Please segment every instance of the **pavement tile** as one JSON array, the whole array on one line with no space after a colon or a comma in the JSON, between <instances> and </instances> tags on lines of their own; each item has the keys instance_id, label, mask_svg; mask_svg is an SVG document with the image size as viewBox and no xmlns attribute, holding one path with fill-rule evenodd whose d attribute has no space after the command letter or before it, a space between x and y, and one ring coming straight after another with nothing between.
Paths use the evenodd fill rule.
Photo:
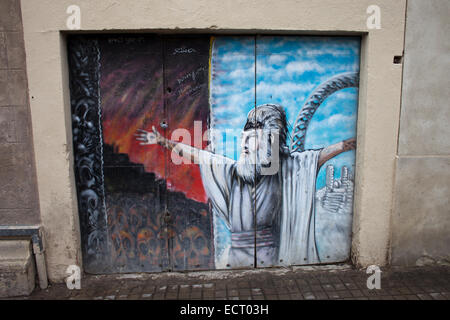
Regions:
<instances>
[{"instance_id":1,"label":"pavement tile","mask_svg":"<svg viewBox=\"0 0 450 320\"><path fill-rule=\"evenodd\" d=\"M326 291L336 291L336 290L333 285L329 284L322 284L322 288Z\"/></svg>"},{"instance_id":2,"label":"pavement tile","mask_svg":"<svg viewBox=\"0 0 450 320\"><path fill-rule=\"evenodd\" d=\"M406 294L410 294L412 293L411 290L406 287L401 287L397 289L399 290L399 292L405 295Z\"/></svg>"},{"instance_id":3,"label":"pavement tile","mask_svg":"<svg viewBox=\"0 0 450 320\"><path fill-rule=\"evenodd\" d=\"M239 295L239 291L236 289L231 289L233 290L228 290L228 296L232 297L237 296Z\"/></svg>"},{"instance_id":4,"label":"pavement tile","mask_svg":"<svg viewBox=\"0 0 450 320\"><path fill-rule=\"evenodd\" d=\"M319 278L318 276L318 280L319 280L321 284L328 284L330 283L330 279L328 277L324 276L320 276Z\"/></svg>"},{"instance_id":5,"label":"pavement tile","mask_svg":"<svg viewBox=\"0 0 450 320\"><path fill-rule=\"evenodd\" d=\"M272 282L274 282L274 286L278 288L283 287L285 287L285 284L283 280L281 279L276 279Z\"/></svg>"},{"instance_id":6,"label":"pavement tile","mask_svg":"<svg viewBox=\"0 0 450 320\"><path fill-rule=\"evenodd\" d=\"M239 296L247 296L251 295L251 290L249 289L240 289L238 290L239 292Z\"/></svg>"},{"instance_id":7,"label":"pavement tile","mask_svg":"<svg viewBox=\"0 0 450 320\"><path fill-rule=\"evenodd\" d=\"M277 294L277 290L274 288L263 288L263 291L265 295L272 295Z\"/></svg>"},{"instance_id":8,"label":"pavement tile","mask_svg":"<svg viewBox=\"0 0 450 320\"><path fill-rule=\"evenodd\" d=\"M165 298L164 293L156 293L153 295L153 299L156 300L164 300Z\"/></svg>"},{"instance_id":9,"label":"pavement tile","mask_svg":"<svg viewBox=\"0 0 450 320\"><path fill-rule=\"evenodd\" d=\"M236 289L238 288L237 283L233 282L228 282L226 285L226 286L228 290L232 289Z\"/></svg>"},{"instance_id":10,"label":"pavement tile","mask_svg":"<svg viewBox=\"0 0 450 320\"><path fill-rule=\"evenodd\" d=\"M289 294L289 292L287 288L283 287L278 287L280 288L276 288L277 294Z\"/></svg>"},{"instance_id":11,"label":"pavement tile","mask_svg":"<svg viewBox=\"0 0 450 320\"><path fill-rule=\"evenodd\" d=\"M251 288L251 287L248 281L239 281L238 284L238 288L241 288L246 289Z\"/></svg>"},{"instance_id":12,"label":"pavement tile","mask_svg":"<svg viewBox=\"0 0 450 320\"><path fill-rule=\"evenodd\" d=\"M339 299L340 297L339 293L335 291L329 291L325 293L328 295L329 299Z\"/></svg>"},{"instance_id":13,"label":"pavement tile","mask_svg":"<svg viewBox=\"0 0 450 320\"><path fill-rule=\"evenodd\" d=\"M425 293L425 291L421 288L416 286L412 286L407 288L412 292L416 294L421 293Z\"/></svg>"},{"instance_id":14,"label":"pavement tile","mask_svg":"<svg viewBox=\"0 0 450 320\"><path fill-rule=\"evenodd\" d=\"M176 292L170 292L166 293L166 294L165 298L169 300L176 300L178 297L178 293Z\"/></svg>"},{"instance_id":15,"label":"pavement tile","mask_svg":"<svg viewBox=\"0 0 450 320\"><path fill-rule=\"evenodd\" d=\"M302 294L298 293L294 293L290 294L290 299L293 300L304 300L304 298Z\"/></svg>"},{"instance_id":16,"label":"pavement tile","mask_svg":"<svg viewBox=\"0 0 450 320\"><path fill-rule=\"evenodd\" d=\"M337 283L333 285L335 289L335 290L339 291L340 290L345 290L346 288L347 287L343 284L341 283Z\"/></svg>"},{"instance_id":17,"label":"pavement tile","mask_svg":"<svg viewBox=\"0 0 450 320\"><path fill-rule=\"evenodd\" d=\"M434 293L429 293L430 296L435 300L445 300L444 295L443 297L440 293L436 293L436 292Z\"/></svg>"},{"instance_id":18,"label":"pavement tile","mask_svg":"<svg viewBox=\"0 0 450 320\"><path fill-rule=\"evenodd\" d=\"M226 283L220 282L216 282L215 285L215 289L218 290L226 290Z\"/></svg>"},{"instance_id":19,"label":"pavement tile","mask_svg":"<svg viewBox=\"0 0 450 320\"><path fill-rule=\"evenodd\" d=\"M226 295L226 290L218 290L216 291L215 292L215 298L226 298L227 294Z\"/></svg>"},{"instance_id":20,"label":"pavement tile","mask_svg":"<svg viewBox=\"0 0 450 320\"><path fill-rule=\"evenodd\" d=\"M311 292L307 292L303 293L303 296L305 300L315 300L317 299L315 295Z\"/></svg>"},{"instance_id":21,"label":"pavement tile","mask_svg":"<svg viewBox=\"0 0 450 320\"><path fill-rule=\"evenodd\" d=\"M188 299L201 299L202 297L201 292L191 292L189 295Z\"/></svg>"},{"instance_id":22,"label":"pavement tile","mask_svg":"<svg viewBox=\"0 0 450 320\"><path fill-rule=\"evenodd\" d=\"M303 286L299 286L299 289L301 293L313 291L311 287L309 285L305 285Z\"/></svg>"},{"instance_id":23,"label":"pavement tile","mask_svg":"<svg viewBox=\"0 0 450 320\"><path fill-rule=\"evenodd\" d=\"M344 298L352 298L353 296L350 291L346 290L341 290L343 291L337 291L339 295L339 297Z\"/></svg>"},{"instance_id":24,"label":"pavement tile","mask_svg":"<svg viewBox=\"0 0 450 320\"><path fill-rule=\"evenodd\" d=\"M418 298L421 300L433 300L433 299L430 295L425 293L420 293L422 294L417 294Z\"/></svg>"},{"instance_id":25,"label":"pavement tile","mask_svg":"<svg viewBox=\"0 0 450 320\"><path fill-rule=\"evenodd\" d=\"M357 289L353 290L350 290L350 294L351 293L353 297L363 297L364 295L361 290Z\"/></svg>"},{"instance_id":26,"label":"pavement tile","mask_svg":"<svg viewBox=\"0 0 450 320\"><path fill-rule=\"evenodd\" d=\"M312 277L310 278L309 278L305 281L310 285L317 285L321 283L319 280L319 279Z\"/></svg>"},{"instance_id":27,"label":"pavement tile","mask_svg":"<svg viewBox=\"0 0 450 320\"><path fill-rule=\"evenodd\" d=\"M315 297L319 300L327 300L329 299L328 295L324 292L314 292Z\"/></svg>"},{"instance_id":28,"label":"pavement tile","mask_svg":"<svg viewBox=\"0 0 450 320\"><path fill-rule=\"evenodd\" d=\"M262 294L262 289L258 288L252 288L251 291L253 295L258 294Z\"/></svg>"},{"instance_id":29,"label":"pavement tile","mask_svg":"<svg viewBox=\"0 0 450 320\"><path fill-rule=\"evenodd\" d=\"M317 285L318 284L314 285L311 285L310 287L312 291L323 291L323 289L321 285Z\"/></svg>"},{"instance_id":30,"label":"pavement tile","mask_svg":"<svg viewBox=\"0 0 450 320\"><path fill-rule=\"evenodd\" d=\"M186 292L180 292L178 296L178 299L183 300L185 300L189 299L190 295L190 293Z\"/></svg>"},{"instance_id":31,"label":"pavement tile","mask_svg":"<svg viewBox=\"0 0 450 320\"><path fill-rule=\"evenodd\" d=\"M297 284L300 288L300 286L304 286L308 285L309 281L310 280L300 279L296 279ZM315 282L314 284L316 284Z\"/></svg>"}]
</instances>

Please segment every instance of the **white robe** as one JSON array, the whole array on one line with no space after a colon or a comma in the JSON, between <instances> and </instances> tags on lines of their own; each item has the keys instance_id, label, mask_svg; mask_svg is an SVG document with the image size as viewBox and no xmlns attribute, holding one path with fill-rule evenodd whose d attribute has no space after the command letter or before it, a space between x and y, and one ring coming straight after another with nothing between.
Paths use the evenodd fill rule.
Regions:
<instances>
[{"instance_id":1,"label":"white robe","mask_svg":"<svg viewBox=\"0 0 450 320\"><path fill-rule=\"evenodd\" d=\"M311 264L320 262L317 251L315 239L315 222L314 205L316 177L318 169L318 157L321 150L311 150L293 153L289 156L280 158L281 164L277 176L279 180L281 203L279 211L273 213L280 216L275 219L279 224L278 245L278 259L275 265L288 265ZM232 179L237 179L235 172L236 161L205 151L200 151L200 169L203 183L206 192L212 204L214 216L223 220L229 230L233 232L233 219L231 219L231 210L237 210L231 204L233 199L231 199L233 183ZM248 204L243 202L240 209L243 213L251 215L251 200ZM272 190L273 179L266 179L262 190ZM216 242L221 238L215 227L215 245L217 249L221 244ZM222 259L220 250L216 250L216 267Z\"/></svg>"}]
</instances>

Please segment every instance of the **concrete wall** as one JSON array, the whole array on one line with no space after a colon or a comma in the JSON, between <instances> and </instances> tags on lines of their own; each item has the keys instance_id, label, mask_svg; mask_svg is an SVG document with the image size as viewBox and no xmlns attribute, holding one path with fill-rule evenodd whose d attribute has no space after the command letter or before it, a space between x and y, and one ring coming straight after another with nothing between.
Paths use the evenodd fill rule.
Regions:
<instances>
[{"instance_id":1,"label":"concrete wall","mask_svg":"<svg viewBox=\"0 0 450 320\"><path fill-rule=\"evenodd\" d=\"M23 225L36 224L40 223L34 161L31 124L29 107L24 44L21 14L20 1L16 0L0 0L0 7L0 225Z\"/></svg>"},{"instance_id":2,"label":"concrete wall","mask_svg":"<svg viewBox=\"0 0 450 320\"><path fill-rule=\"evenodd\" d=\"M409 0L407 10L403 86L395 191L392 232L392 265L409 265L450 261L450 106L450 43L448 39L450 32L450 2L445 0Z\"/></svg>"}]
</instances>

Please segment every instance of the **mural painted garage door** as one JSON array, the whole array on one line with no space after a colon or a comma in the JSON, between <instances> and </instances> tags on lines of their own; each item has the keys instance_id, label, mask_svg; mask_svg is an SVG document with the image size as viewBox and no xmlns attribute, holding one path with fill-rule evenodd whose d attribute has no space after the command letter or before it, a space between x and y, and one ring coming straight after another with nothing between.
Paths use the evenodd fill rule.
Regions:
<instances>
[{"instance_id":1,"label":"mural painted garage door","mask_svg":"<svg viewBox=\"0 0 450 320\"><path fill-rule=\"evenodd\" d=\"M350 37L262 36L220 36L88 35L69 37L68 44L75 177L77 187L84 267L88 273L145 272L246 268L338 262L347 260L350 254L359 70L360 38Z\"/></svg>"}]
</instances>

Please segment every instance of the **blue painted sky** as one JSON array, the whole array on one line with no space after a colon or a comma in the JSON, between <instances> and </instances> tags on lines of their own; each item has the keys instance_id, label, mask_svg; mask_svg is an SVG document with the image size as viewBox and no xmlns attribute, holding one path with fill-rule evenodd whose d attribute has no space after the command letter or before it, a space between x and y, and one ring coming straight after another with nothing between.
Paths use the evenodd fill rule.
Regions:
<instances>
[{"instance_id":1,"label":"blue painted sky","mask_svg":"<svg viewBox=\"0 0 450 320\"><path fill-rule=\"evenodd\" d=\"M215 38L212 50L210 96L212 111L212 126L216 135L214 143L215 152L237 159L239 155L240 134L245 123L248 112L256 105L268 103L277 103L285 108L290 124L293 125L298 113L309 94L324 81L340 73L359 70L360 40L356 37L290 37L270 36L260 37L255 41L255 37L231 37L226 36ZM321 105L309 125L306 137L306 149L317 149L356 136L356 124L358 92L352 88L339 91L330 97ZM344 164L351 168L355 160L354 151L345 153L327 162L336 165L337 178L340 176L340 169ZM323 187L325 183L325 165L318 174L317 188ZM256 53L256 93L255 90L255 49ZM222 142L226 132L226 143Z\"/></svg>"}]
</instances>

